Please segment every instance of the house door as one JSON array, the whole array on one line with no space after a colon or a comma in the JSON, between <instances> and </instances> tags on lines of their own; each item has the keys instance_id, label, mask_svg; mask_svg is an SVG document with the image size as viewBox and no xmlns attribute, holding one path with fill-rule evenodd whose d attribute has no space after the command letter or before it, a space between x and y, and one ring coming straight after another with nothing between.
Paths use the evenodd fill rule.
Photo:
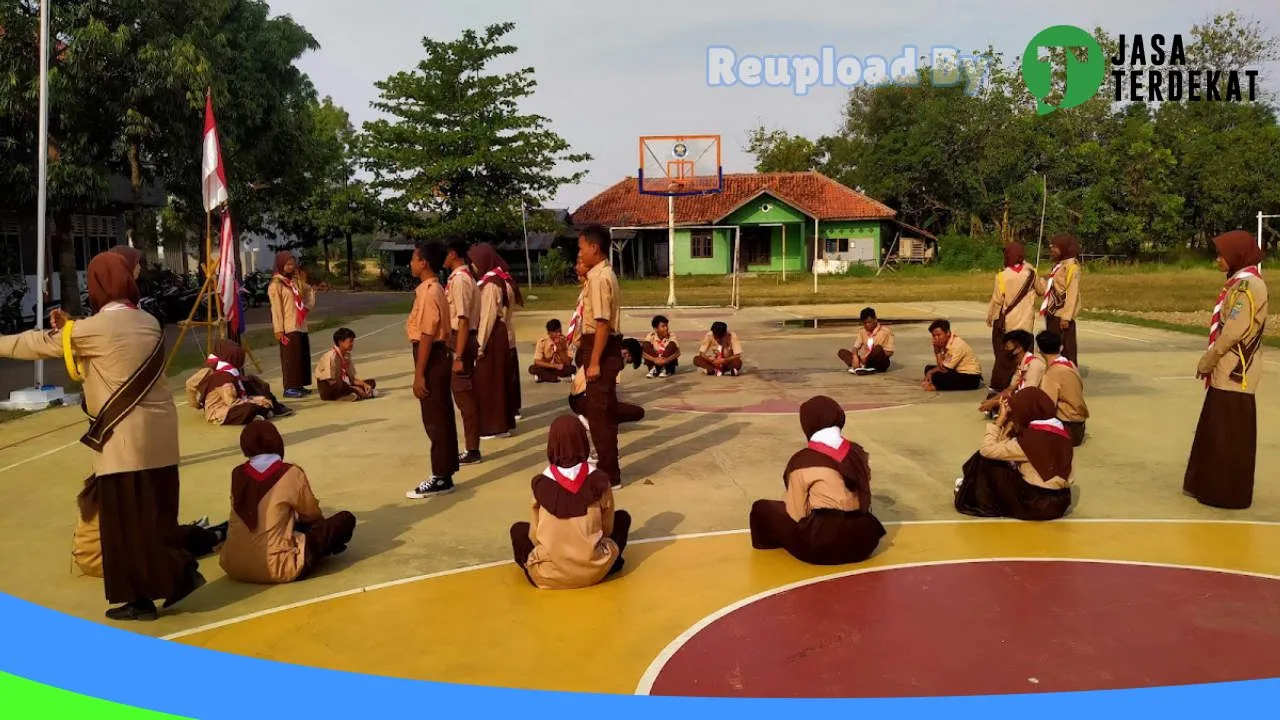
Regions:
<instances>
[{"instance_id":1,"label":"house door","mask_svg":"<svg viewBox=\"0 0 1280 720\"><path fill-rule=\"evenodd\" d=\"M741 231L740 270L745 271L748 266L769 266L773 262L771 257L773 229L769 227L744 227Z\"/></svg>"}]
</instances>

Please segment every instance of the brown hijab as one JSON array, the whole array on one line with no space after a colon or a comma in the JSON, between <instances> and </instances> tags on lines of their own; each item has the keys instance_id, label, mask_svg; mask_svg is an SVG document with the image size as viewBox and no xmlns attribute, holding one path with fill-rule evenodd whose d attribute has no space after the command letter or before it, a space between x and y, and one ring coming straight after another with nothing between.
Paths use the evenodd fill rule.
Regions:
<instances>
[{"instance_id":1,"label":"brown hijab","mask_svg":"<svg viewBox=\"0 0 1280 720\"><path fill-rule=\"evenodd\" d=\"M1004 263L1006 267L1012 267L1021 264L1025 261L1025 248L1021 243L1015 242L1010 242L1003 248Z\"/></svg>"},{"instance_id":2,"label":"brown hijab","mask_svg":"<svg viewBox=\"0 0 1280 720\"><path fill-rule=\"evenodd\" d=\"M90 304L95 312L99 311L109 303L115 301L137 304L140 298L138 289L127 260L119 253L105 252L94 256L87 268L87 281Z\"/></svg>"},{"instance_id":3,"label":"brown hijab","mask_svg":"<svg viewBox=\"0 0 1280 720\"><path fill-rule=\"evenodd\" d=\"M523 298L518 286L510 276L509 267L490 243L479 243L471 248L468 253L472 264L481 279L490 271L498 270L509 292L514 296L516 304L523 307L524 303ZM504 292L503 299L504 306L509 304L508 297Z\"/></svg>"},{"instance_id":4,"label":"brown hijab","mask_svg":"<svg viewBox=\"0 0 1280 720\"><path fill-rule=\"evenodd\" d=\"M281 461L261 474L247 462L236 467L232 474L232 509L245 524L250 531L257 531L258 509L261 501L291 466ZM279 431L272 423L258 420L245 426L241 434L240 443L243 454L247 458L263 455L277 455L284 458L284 443Z\"/></svg>"},{"instance_id":5,"label":"brown hijab","mask_svg":"<svg viewBox=\"0 0 1280 720\"><path fill-rule=\"evenodd\" d=\"M1044 391L1035 387L1028 387L1016 392L1009 400L1009 411L1020 447L1041 478L1047 481L1054 477L1069 478L1072 470L1073 450L1072 441L1065 431L1057 432L1055 428L1039 428L1030 426L1032 422L1055 419L1056 415L1056 404Z\"/></svg>"},{"instance_id":6,"label":"brown hijab","mask_svg":"<svg viewBox=\"0 0 1280 720\"><path fill-rule=\"evenodd\" d=\"M135 273L139 271L143 257L143 253L135 248L125 245L115 245L107 252L112 252L125 258L131 273Z\"/></svg>"},{"instance_id":7,"label":"brown hijab","mask_svg":"<svg viewBox=\"0 0 1280 720\"><path fill-rule=\"evenodd\" d=\"M1255 237L1246 231L1236 230L1218 236L1213 239L1213 243L1218 253L1226 262L1228 266L1228 276L1233 275L1243 269L1259 264L1264 258L1263 251L1259 248Z\"/></svg>"},{"instance_id":8,"label":"brown hijab","mask_svg":"<svg viewBox=\"0 0 1280 720\"><path fill-rule=\"evenodd\" d=\"M284 272L285 268L289 262L295 259L292 253L288 251L281 251L276 254L274 265L274 272L283 276L292 277Z\"/></svg>"},{"instance_id":9,"label":"brown hijab","mask_svg":"<svg viewBox=\"0 0 1280 720\"><path fill-rule=\"evenodd\" d=\"M1074 235L1067 233L1061 233L1054 236L1051 240L1051 244L1059 249L1061 262L1069 259L1078 258L1080 251L1080 246L1078 240Z\"/></svg>"},{"instance_id":10,"label":"brown hijab","mask_svg":"<svg viewBox=\"0 0 1280 720\"><path fill-rule=\"evenodd\" d=\"M589 468L584 476L580 474L576 479L578 483L565 483L547 476L557 474L557 468L577 467L587 462L589 455L589 443L586 430L575 416L563 415L553 421L548 434L547 455L551 468L535 477L532 482L533 496L540 506L557 518L565 519L585 516L590 505L597 503L610 486L610 479L606 473Z\"/></svg>"},{"instance_id":11,"label":"brown hijab","mask_svg":"<svg viewBox=\"0 0 1280 720\"><path fill-rule=\"evenodd\" d=\"M227 372L216 370L216 361L210 360L205 364L212 369L201 382L198 389L202 407L207 394L223 385L234 384L238 386L243 391L242 378L239 379ZM233 341L226 339L218 339L214 344L209 353L219 360L231 365L238 370L243 371L246 358L243 348Z\"/></svg>"},{"instance_id":12,"label":"brown hijab","mask_svg":"<svg viewBox=\"0 0 1280 720\"><path fill-rule=\"evenodd\" d=\"M807 447L792 455L783 474L784 486L789 482L789 476L793 471L810 467L827 467L840 473L848 490L857 496L861 510L870 512L871 503L869 455L862 447L846 440L848 444L846 455L840 460L812 447ZM825 428L833 427L844 428L847 416L839 403L827 396L815 396L800 406L800 424L807 439Z\"/></svg>"}]
</instances>

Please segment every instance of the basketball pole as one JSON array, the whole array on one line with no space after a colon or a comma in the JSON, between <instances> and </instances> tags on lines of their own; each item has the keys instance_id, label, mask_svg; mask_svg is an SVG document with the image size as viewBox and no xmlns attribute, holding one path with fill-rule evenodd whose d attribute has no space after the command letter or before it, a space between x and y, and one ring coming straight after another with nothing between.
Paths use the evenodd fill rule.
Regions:
<instances>
[{"instance_id":1,"label":"basketball pole","mask_svg":"<svg viewBox=\"0 0 1280 720\"><path fill-rule=\"evenodd\" d=\"M675 284L675 195L668 195L668 244L669 264L668 269L669 291L667 302L668 307L676 307Z\"/></svg>"}]
</instances>

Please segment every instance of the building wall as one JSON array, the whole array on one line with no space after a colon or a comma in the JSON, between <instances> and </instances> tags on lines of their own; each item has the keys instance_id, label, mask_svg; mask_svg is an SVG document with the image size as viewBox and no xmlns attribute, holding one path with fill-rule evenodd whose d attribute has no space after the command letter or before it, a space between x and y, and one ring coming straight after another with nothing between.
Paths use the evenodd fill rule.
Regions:
<instances>
[{"instance_id":1,"label":"building wall","mask_svg":"<svg viewBox=\"0 0 1280 720\"><path fill-rule=\"evenodd\" d=\"M725 220L725 224L740 225L745 229L749 226L769 225L770 237L770 259L768 263L746 264L747 272L781 272L784 268L790 272L802 272L808 269L809 263L808 257L812 232L812 220L802 212L769 195L763 195L741 207ZM747 251L744 247L742 251L745 257Z\"/></svg>"},{"instance_id":2,"label":"building wall","mask_svg":"<svg viewBox=\"0 0 1280 720\"><path fill-rule=\"evenodd\" d=\"M712 258L692 258L692 237L697 231L677 228L676 233L676 259L675 266L677 275L723 275L731 272L733 247L731 230L713 230L700 232L710 232L712 237Z\"/></svg>"},{"instance_id":3,"label":"building wall","mask_svg":"<svg viewBox=\"0 0 1280 720\"><path fill-rule=\"evenodd\" d=\"M852 261L859 259L870 264L878 264L883 251L883 236L882 223L878 221L834 221L820 223L819 230L823 243L820 253L826 261ZM862 245L869 241L871 258L858 258L858 254L852 250L843 257L827 251L828 240L845 240Z\"/></svg>"}]
</instances>

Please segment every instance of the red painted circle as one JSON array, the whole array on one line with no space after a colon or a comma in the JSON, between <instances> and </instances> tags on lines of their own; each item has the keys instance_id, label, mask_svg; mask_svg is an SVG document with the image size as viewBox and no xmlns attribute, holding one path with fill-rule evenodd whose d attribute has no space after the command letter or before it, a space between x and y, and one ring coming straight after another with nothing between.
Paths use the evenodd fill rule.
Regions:
<instances>
[{"instance_id":1,"label":"red painted circle","mask_svg":"<svg viewBox=\"0 0 1280 720\"><path fill-rule=\"evenodd\" d=\"M770 399L754 403L731 405L714 405L706 403L691 403L680 400L674 401L660 402L654 405L655 409L673 412L690 412L720 414L794 414L799 412L802 401L783 399ZM902 403L879 402L881 403L841 403L842 408L848 413L852 413L898 406Z\"/></svg>"},{"instance_id":2,"label":"red painted circle","mask_svg":"<svg viewBox=\"0 0 1280 720\"><path fill-rule=\"evenodd\" d=\"M1259 679L1280 676L1280 581L1211 571L1103 563L1048 561L962 563L871 572L823 581L764 598L717 619L682 646L660 671L649 694L715 697L890 697L977 695L1117 689Z\"/></svg>"}]
</instances>

